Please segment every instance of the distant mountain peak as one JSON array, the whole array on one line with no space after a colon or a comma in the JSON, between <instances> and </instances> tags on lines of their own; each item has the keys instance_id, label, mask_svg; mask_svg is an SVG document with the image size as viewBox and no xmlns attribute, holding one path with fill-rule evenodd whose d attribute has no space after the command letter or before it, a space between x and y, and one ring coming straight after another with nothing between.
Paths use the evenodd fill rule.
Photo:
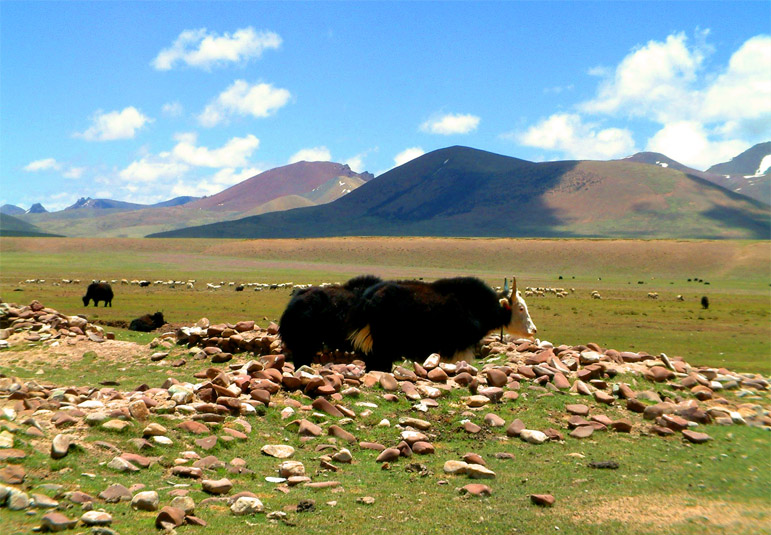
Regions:
<instances>
[{"instance_id":1,"label":"distant mountain peak","mask_svg":"<svg viewBox=\"0 0 771 535\"><path fill-rule=\"evenodd\" d=\"M45 209L41 203L34 203L26 212L27 214L48 213L48 210Z\"/></svg>"}]
</instances>

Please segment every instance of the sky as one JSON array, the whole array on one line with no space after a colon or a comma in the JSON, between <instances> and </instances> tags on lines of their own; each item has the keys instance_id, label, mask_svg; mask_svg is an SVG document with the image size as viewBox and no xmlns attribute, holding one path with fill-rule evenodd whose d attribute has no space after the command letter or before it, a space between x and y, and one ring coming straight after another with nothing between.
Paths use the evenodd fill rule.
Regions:
<instances>
[{"instance_id":1,"label":"sky","mask_svg":"<svg viewBox=\"0 0 771 535\"><path fill-rule=\"evenodd\" d=\"M330 2L151 2L25 2L1 1L0 6L0 201L26 208L39 201L50 211L63 209L81 197L106 198L148 204L183 195L211 195L263 171L298 161L336 161L378 175L434 149L462 145L533 161L622 158L640 151L655 151L700 170L728 160L757 143L771 140L771 1L680 1Z\"/></svg>"}]
</instances>

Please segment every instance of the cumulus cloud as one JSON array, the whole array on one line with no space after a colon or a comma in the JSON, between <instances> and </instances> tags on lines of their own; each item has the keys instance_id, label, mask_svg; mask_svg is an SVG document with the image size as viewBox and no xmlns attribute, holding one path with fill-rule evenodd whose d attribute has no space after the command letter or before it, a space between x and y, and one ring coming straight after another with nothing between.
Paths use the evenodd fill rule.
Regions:
<instances>
[{"instance_id":1,"label":"cumulus cloud","mask_svg":"<svg viewBox=\"0 0 771 535\"><path fill-rule=\"evenodd\" d=\"M133 162L119 173L120 178L126 181L139 182L154 182L160 179L177 178L185 174L189 169L188 165L170 158L170 153L162 153L157 157L148 156Z\"/></svg>"},{"instance_id":2,"label":"cumulus cloud","mask_svg":"<svg viewBox=\"0 0 771 535\"><path fill-rule=\"evenodd\" d=\"M653 40L630 51L615 67L594 68L589 73L600 78L595 97L577 104L573 112L556 114L523 131L502 136L527 145L559 151L570 157L617 157L634 148L628 122L616 129L597 126L600 116L603 126L608 121L636 121L636 126L644 122L653 123L655 134L642 143L649 150L663 153L687 165L702 169L735 156L755 143L766 141L771 134L771 35L759 35L749 39L733 52L727 65L716 65L710 61L713 48L705 41L710 31L698 31L692 43L684 33L673 33L662 41Z\"/></svg>"},{"instance_id":3,"label":"cumulus cloud","mask_svg":"<svg viewBox=\"0 0 771 535\"><path fill-rule=\"evenodd\" d=\"M749 148L745 142L735 139L714 139L701 123L694 121L682 121L667 124L649 139L645 150L653 152L663 153L681 163L697 169L705 169L717 162L727 161Z\"/></svg>"},{"instance_id":4,"label":"cumulus cloud","mask_svg":"<svg viewBox=\"0 0 771 535\"><path fill-rule=\"evenodd\" d=\"M625 129L613 128L602 128L596 124L584 122L579 114L559 113L551 116L532 126L522 133L507 134L505 137L513 138L522 145L557 151L575 159L607 159L616 158L628 155L635 150L631 131Z\"/></svg>"},{"instance_id":5,"label":"cumulus cloud","mask_svg":"<svg viewBox=\"0 0 771 535\"><path fill-rule=\"evenodd\" d=\"M169 48L163 49L152 62L153 68L164 71L172 69L177 63L183 63L191 67L209 70L215 66L231 63L240 64L261 56L264 50L271 49L278 49L282 43L281 37L276 33L269 31L257 31L252 27L247 27L231 33L226 32L221 35L203 28L183 31Z\"/></svg>"},{"instance_id":6,"label":"cumulus cloud","mask_svg":"<svg viewBox=\"0 0 771 535\"><path fill-rule=\"evenodd\" d=\"M420 130L427 133L444 135L461 134L466 134L473 131L477 128L480 121L479 117L469 114L447 114L442 116L432 118L421 124Z\"/></svg>"},{"instance_id":7,"label":"cumulus cloud","mask_svg":"<svg viewBox=\"0 0 771 535\"><path fill-rule=\"evenodd\" d=\"M193 133L186 133L174 136L178 142L171 151L173 158L180 162L197 167L209 167L213 168L245 166L252 154L259 146L260 140L251 134L244 137L233 137L220 148L212 149L197 145L197 136Z\"/></svg>"},{"instance_id":8,"label":"cumulus cloud","mask_svg":"<svg viewBox=\"0 0 771 535\"><path fill-rule=\"evenodd\" d=\"M292 96L287 89L276 88L267 83L250 84L243 80L237 80L211 102L206 107L198 116L198 120L203 126L212 127L224 122L232 115L247 116L251 115L256 118L262 118L270 116L287 103Z\"/></svg>"},{"instance_id":9,"label":"cumulus cloud","mask_svg":"<svg viewBox=\"0 0 771 535\"><path fill-rule=\"evenodd\" d=\"M22 169L28 172L32 172L52 170L60 170L63 166L53 158L47 158L45 159L37 160L29 163Z\"/></svg>"},{"instance_id":10,"label":"cumulus cloud","mask_svg":"<svg viewBox=\"0 0 771 535\"><path fill-rule=\"evenodd\" d=\"M425 151L420 147L412 147L406 149L399 153L394 157L394 162L397 167L425 154Z\"/></svg>"},{"instance_id":11,"label":"cumulus cloud","mask_svg":"<svg viewBox=\"0 0 771 535\"><path fill-rule=\"evenodd\" d=\"M581 110L590 113L619 114L631 116L652 116L661 122L682 117L691 102L684 98L688 93L704 60L705 52L702 47L688 47L686 34L678 33L667 37L664 42L650 41L645 45L634 50L608 75L602 80L595 98L580 105Z\"/></svg>"},{"instance_id":12,"label":"cumulus cloud","mask_svg":"<svg viewBox=\"0 0 771 535\"><path fill-rule=\"evenodd\" d=\"M726 70L711 83L704 93L702 115L706 121L724 122L723 130L726 134L745 135L757 135L759 127L768 135L771 116L771 36L761 35L747 40L732 56Z\"/></svg>"},{"instance_id":13,"label":"cumulus cloud","mask_svg":"<svg viewBox=\"0 0 771 535\"><path fill-rule=\"evenodd\" d=\"M82 133L77 133L75 137L81 137L90 141L106 141L122 139L129 139L134 137L137 131L152 120L143 114L133 106L129 106L120 111L114 111L105 113L101 111L96 112L92 118L92 126Z\"/></svg>"},{"instance_id":14,"label":"cumulus cloud","mask_svg":"<svg viewBox=\"0 0 771 535\"><path fill-rule=\"evenodd\" d=\"M324 146L318 146L320 147L305 148L300 150L291 156L288 162L289 164L304 161L310 162L323 161L331 161L331 152Z\"/></svg>"}]
</instances>

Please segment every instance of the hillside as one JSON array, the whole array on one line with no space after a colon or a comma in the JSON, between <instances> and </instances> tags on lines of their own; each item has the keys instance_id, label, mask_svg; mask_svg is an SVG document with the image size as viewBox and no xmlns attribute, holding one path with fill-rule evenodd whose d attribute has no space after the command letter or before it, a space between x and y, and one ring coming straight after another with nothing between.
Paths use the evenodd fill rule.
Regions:
<instances>
[{"instance_id":1,"label":"hillside","mask_svg":"<svg viewBox=\"0 0 771 535\"><path fill-rule=\"evenodd\" d=\"M63 211L19 216L25 220L48 231L73 237L141 237L151 233L173 230L188 226L227 221L268 212L318 205L338 199L372 178L370 173L355 173L346 165L329 162L300 162L261 173L212 196L203 198L181 197L153 205L143 205L107 199L82 198Z\"/></svg>"},{"instance_id":2,"label":"hillside","mask_svg":"<svg viewBox=\"0 0 771 535\"><path fill-rule=\"evenodd\" d=\"M20 219L2 212L0 212L0 236L27 237L54 237L58 235L42 232L39 228Z\"/></svg>"},{"instance_id":3,"label":"hillside","mask_svg":"<svg viewBox=\"0 0 771 535\"><path fill-rule=\"evenodd\" d=\"M307 162L303 161L266 171L228 188L218 194L195 201L189 205L191 209L238 212L249 210L284 196L311 194L315 189L339 178L358 178L362 183L372 176L367 174L361 175L352 171L347 165L330 162Z\"/></svg>"},{"instance_id":4,"label":"hillside","mask_svg":"<svg viewBox=\"0 0 771 535\"><path fill-rule=\"evenodd\" d=\"M431 152L389 171L330 204L256 216L233 221L156 234L151 237L211 237L256 238L340 236L352 235L564 237L715 238L769 238L769 206L728 191L706 180L676 169L632 161L571 161L536 163L465 147L455 146Z\"/></svg>"},{"instance_id":5,"label":"hillside","mask_svg":"<svg viewBox=\"0 0 771 535\"><path fill-rule=\"evenodd\" d=\"M767 204L771 204L771 142L767 142L756 145L729 161L711 167L706 171L709 179L733 191L761 201Z\"/></svg>"}]
</instances>

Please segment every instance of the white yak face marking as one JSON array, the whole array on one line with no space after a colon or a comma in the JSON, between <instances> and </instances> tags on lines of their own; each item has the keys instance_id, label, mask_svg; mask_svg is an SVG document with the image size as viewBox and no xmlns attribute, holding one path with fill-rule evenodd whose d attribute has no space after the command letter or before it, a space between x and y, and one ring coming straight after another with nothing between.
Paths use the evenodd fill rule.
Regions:
<instances>
[{"instance_id":1,"label":"white yak face marking","mask_svg":"<svg viewBox=\"0 0 771 535\"><path fill-rule=\"evenodd\" d=\"M513 336L534 339L537 329L532 320L529 314L527 306L524 299L519 291L514 290L509 300L501 300L505 302L511 307L512 313L511 321L505 328L507 332Z\"/></svg>"}]
</instances>

